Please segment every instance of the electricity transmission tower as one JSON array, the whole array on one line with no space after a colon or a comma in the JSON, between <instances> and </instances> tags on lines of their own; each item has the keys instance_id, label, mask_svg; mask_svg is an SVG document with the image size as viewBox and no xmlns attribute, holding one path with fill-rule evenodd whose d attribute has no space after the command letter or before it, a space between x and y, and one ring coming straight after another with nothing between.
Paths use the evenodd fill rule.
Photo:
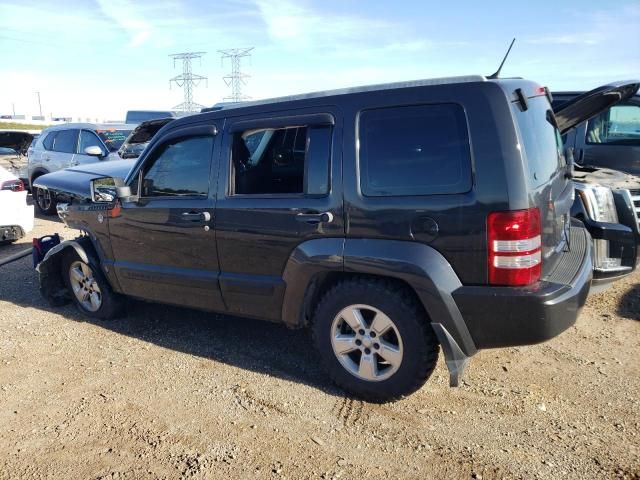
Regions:
<instances>
[{"instance_id":1,"label":"electricity transmission tower","mask_svg":"<svg viewBox=\"0 0 640 480\"><path fill-rule=\"evenodd\" d=\"M223 77L223 79L226 85L231 87L231 96L223 98L225 100L230 100L234 102L239 102L251 98L242 94L242 86L247 84L245 80L250 76L241 72L241 59L245 57L250 57L254 47L250 47L248 48L238 48L222 50L217 50L221 55L221 63L224 64L224 59L229 59L231 63L231 73Z\"/></svg>"},{"instance_id":2,"label":"electricity transmission tower","mask_svg":"<svg viewBox=\"0 0 640 480\"><path fill-rule=\"evenodd\" d=\"M183 70L182 74L174 77L170 79L170 85L175 82L178 87L182 87L184 91L184 102L173 107L173 109L189 112L199 111L203 106L193 101L193 88L199 85L203 80L208 83L208 78L200 75L192 73L192 60L201 58L206 52L186 52L168 55L174 60L174 69L177 60L182 60Z\"/></svg>"}]
</instances>

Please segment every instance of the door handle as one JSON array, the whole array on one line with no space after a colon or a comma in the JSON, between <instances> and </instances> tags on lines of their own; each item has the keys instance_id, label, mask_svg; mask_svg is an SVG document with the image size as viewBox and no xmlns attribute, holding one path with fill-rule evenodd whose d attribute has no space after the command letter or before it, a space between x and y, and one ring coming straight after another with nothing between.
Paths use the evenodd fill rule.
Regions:
<instances>
[{"instance_id":1,"label":"door handle","mask_svg":"<svg viewBox=\"0 0 640 480\"><path fill-rule=\"evenodd\" d=\"M325 212L321 213L299 213L295 216L297 221L311 224L327 223L331 223L334 218L333 214L330 212Z\"/></svg>"},{"instance_id":2,"label":"door handle","mask_svg":"<svg viewBox=\"0 0 640 480\"><path fill-rule=\"evenodd\" d=\"M210 212L184 212L181 214L181 218L186 221L196 221L209 222L212 218Z\"/></svg>"}]
</instances>

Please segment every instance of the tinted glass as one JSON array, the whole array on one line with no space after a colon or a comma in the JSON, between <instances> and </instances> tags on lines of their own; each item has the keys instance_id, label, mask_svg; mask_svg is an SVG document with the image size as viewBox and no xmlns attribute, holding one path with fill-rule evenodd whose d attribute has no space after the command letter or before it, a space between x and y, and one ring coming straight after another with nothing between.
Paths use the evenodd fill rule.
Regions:
<instances>
[{"instance_id":1,"label":"tinted glass","mask_svg":"<svg viewBox=\"0 0 640 480\"><path fill-rule=\"evenodd\" d=\"M116 151L120 148L130 134L132 129L127 130L117 129L97 129L96 132L107 147L111 152Z\"/></svg>"},{"instance_id":2,"label":"tinted glass","mask_svg":"<svg viewBox=\"0 0 640 480\"><path fill-rule=\"evenodd\" d=\"M307 127L290 127L288 128L248 130L234 135L232 158L234 165L234 194L304 194L304 183L307 134Z\"/></svg>"},{"instance_id":3,"label":"tinted glass","mask_svg":"<svg viewBox=\"0 0 640 480\"><path fill-rule=\"evenodd\" d=\"M103 150L104 148L101 142L98 138L92 131L82 130L80 134L80 142L79 153L84 154L85 149L91 146L97 146Z\"/></svg>"},{"instance_id":4,"label":"tinted glass","mask_svg":"<svg viewBox=\"0 0 640 480\"><path fill-rule=\"evenodd\" d=\"M518 123L522 145L522 151L527 160L530 185L535 188L549 181L559 169L564 166L563 141L558 130L554 124L555 120L546 97L540 96L528 100L528 110L522 111L515 103L511 106Z\"/></svg>"},{"instance_id":5,"label":"tinted glass","mask_svg":"<svg viewBox=\"0 0 640 480\"><path fill-rule=\"evenodd\" d=\"M55 132L51 132L47 133L43 140L42 144L46 150L53 150L53 143L57 132L53 131Z\"/></svg>"},{"instance_id":6,"label":"tinted glass","mask_svg":"<svg viewBox=\"0 0 640 480\"><path fill-rule=\"evenodd\" d=\"M361 183L362 192L368 196L394 196L463 193L470 190L472 182L469 142L465 116L462 106L452 104L431 105L387 108L364 111L360 116L359 128Z\"/></svg>"},{"instance_id":7,"label":"tinted glass","mask_svg":"<svg viewBox=\"0 0 640 480\"><path fill-rule=\"evenodd\" d=\"M207 196L209 189L209 174L212 155L213 137L209 136L185 138L165 145L147 170L143 178L142 191L142 197L167 196Z\"/></svg>"},{"instance_id":8,"label":"tinted glass","mask_svg":"<svg viewBox=\"0 0 640 480\"><path fill-rule=\"evenodd\" d=\"M586 140L588 144L640 145L640 106L634 105L617 105L590 120L587 127Z\"/></svg>"},{"instance_id":9,"label":"tinted glass","mask_svg":"<svg viewBox=\"0 0 640 480\"><path fill-rule=\"evenodd\" d=\"M332 129L329 127L313 127L308 129L306 161L305 185L304 192L309 195L322 195L329 193L329 178L331 151L332 140L331 142Z\"/></svg>"},{"instance_id":10,"label":"tinted glass","mask_svg":"<svg viewBox=\"0 0 640 480\"><path fill-rule=\"evenodd\" d=\"M69 153L75 153L76 151L78 136L78 130L74 129L68 130L62 130L58 131L55 137L53 144L53 150L58 152Z\"/></svg>"}]
</instances>

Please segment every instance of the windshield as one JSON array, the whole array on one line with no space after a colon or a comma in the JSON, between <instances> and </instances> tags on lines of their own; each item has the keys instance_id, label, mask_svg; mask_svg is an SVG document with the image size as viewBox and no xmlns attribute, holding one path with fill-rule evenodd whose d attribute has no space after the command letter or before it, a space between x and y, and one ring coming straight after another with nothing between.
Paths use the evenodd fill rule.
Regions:
<instances>
[{"instance_id":1,"label":"windshield","mask_svg":"<svg viewBox=\"0 0 640 480\"><path fill-rule=\"evenodd\" d=\"M111 129L97 129L96 132L107 147L112 152L116 151L120 148L131 132L131 130Z\"/></svg>"}]
</instances>

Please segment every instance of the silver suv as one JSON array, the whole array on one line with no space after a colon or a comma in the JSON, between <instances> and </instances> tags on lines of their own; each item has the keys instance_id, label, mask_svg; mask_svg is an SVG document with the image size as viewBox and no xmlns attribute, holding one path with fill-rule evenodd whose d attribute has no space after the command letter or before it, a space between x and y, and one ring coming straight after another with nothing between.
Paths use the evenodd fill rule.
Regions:
<instances>
[{"instance_id":1,"label":"silver suv","mask_svg":"<svg viewBox=\"0 0 640 480\"><path fill-rule=\"evenodd\" d=\"M77 165L108 160L119 160L118 150L133 129L135 125L115 124L68 123L44 129L28 156L28 172L30 186L39 176ZM32 188L32 193L36 204L40 212L46 215L54 214L56 210L56 204L47 190Z\"/></svg>"}]
</instances>

